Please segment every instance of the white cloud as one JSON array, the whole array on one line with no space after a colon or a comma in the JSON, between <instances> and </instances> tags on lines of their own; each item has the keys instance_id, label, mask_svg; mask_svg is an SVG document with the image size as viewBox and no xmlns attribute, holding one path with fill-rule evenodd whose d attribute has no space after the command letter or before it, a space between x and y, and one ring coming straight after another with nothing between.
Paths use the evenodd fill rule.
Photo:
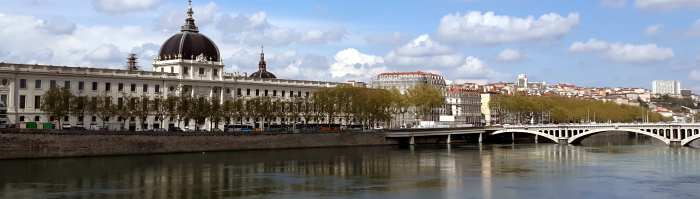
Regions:
<instances>
[{"instance_id":1,"label":"white cloud","mask_svg":"<svg viewBox=\"0 0 700 199\"><path fill-rule=\"evenodd\" d=\"M645 29L645 35L650 37L654 37L658 36L659 32L659 31L665 26L661 24L658 24L650 26L646 28Z\"/></svg>"},{"instance_id":2,"label":"white cloud","mask_svg":"<svg viewBox=\"0 0 700 199\"><path fill-rule=\"evenodd\" d=\"M462 65L454 70L453 75L459 79L492 79L490 80L501 79L510 75L503 74L492 70L488 66L485 62L473 56L469 56Z\"/></svg>"},{"instance_id":3,"label":"white cloud","mask_svg":"<svg viewBox=\"0 0 700 199\"><path fill-rule=\"evenodd\" d=\"M594 39L596 38L590 38L586 43L580 42L574 42L566 52L571 53L582 53L593 52L609 50L610 48L610 44L609 44L605 41L601 41Z\"/></svg>"},{"instance_id":4,"label":"white cloud","mask_svg":"<svg viewBox=\"0 0 700 199\"><path fill-rule=\"evenodd\" d=\"M316 30L311 30L305 33L296 32L295 30L291 29L279 28L275 27L270 29L262 31L257 31L247 34L243 40L244 43L250 46L258 46L263 44L266 46L286 46L293 43L304 44L324 44L333 41L337 42L345 39L345 35L349 33L343 28L335 28L328 31Z\"/></svg>"},{"instance_id":5,"label":"white cloud","mask_svg":"<svg viewBox=\"0 0 700 199\"><path fill-rule=\"evenodd\" d=\"M636 45L619 43L615 43L610 45L611 49L604 54L604 58L609 60L621 62L625 62L637 64L651 64L661 62L672 58L675 56L671 48L659 48L656 44Z\"/></svg>"},{"instance_id":6,"label":"white cloud","mask_svg":"<svg viewBox=\"0 0 700 199\"><path fill-rule=\"evenodd\" d=\"M266 31L258 31L248 34L243 40L244 43L250 46L258 46L262 45L271 46L286 46L298 40L299 36L294 30L290 29L273 28L272 30Z\"/></svg>"},{"instance_id":7,"label":"white cloud","mask_svg":"<svg viewBox=\"0 0 700 199\"><path fill-rule=\"evenodd\" d=\"M532 16L525 18L520 18L503 15L496 15L492 12L483 13L475 11L473 11L461 16L460 13L454 14L448 14L441 19L436 34L438 39L447 43L454 43L478 45L497 45L507 43L537 41L549 43L559 41L570 32L573 28L579 24L579 13L570 13L567 17L563 17L556 13L552 13L543 15L537 19Z\"/></svg>"},{"instance_id":8,"label":"white cloud","mask_svg":"<svg viewBox=\"0 0 700 199\"><path fill-rule=\"evenodd\" d=\"M458 53L445 55L425 56L414 57L408 56L402 56L396 55L395 51L392 51L384 57L387 64L395 66L402 66L400 67L410 66L420 68L450 68L458 66L462 63L464 59L464 55Z\"/></svg>"},{"instance_id":9,"label":"white cloud","mask_svg":"<svg viewBox=\"0 0 700 199\"><path fill-rule=\"evenodd\" d=\"M73 22L66 20L63 16L59 16L54 18L49 22L43 22L43 24L42 28L46 31L53 34L68 34L68 35L72 34L76 30L76 26Z\"/></svg>"},{"instance_id":10,"label":"white cloud","mask_svg":"<svg viewBox=\"0 0 700 199\"><path fill-rule=\"evenodd\" d=\"M626 3L626 1L624 0L602 0L601 4L599 4L603 7L614 8L623 8Z\"/></svg>"},{"instance_id":11,"label":"white cloud","mask_svg":"<svg viewBox=\"0 0 700 199\"><path fill-rule=\"evenodd\" d=\"M91 0L92 4L94 8L97 12L105 13L109 15L116 15L134 11L151 10L157 8L161 4L162 0Z\"/></svg>"},{"instance_id":12,"label":"white cloud","mask_svg":"<svg viewBox=\"0 0 700 199\"><path fill-rule=\"evenodd\" d=\"M262 30L270 26L270 24L267 19L267 15L265 11L261 11L249 17L242 14L237 15L239 16L233 17L228 14L223 14L219 17L218 22L216 25L216 29L224 33L224 34L239 33L249 31Z\"/></svg>"},{"instance_id":13,"label":"white cloud","mask_svg":"<svg viewBox=\"0 0 700 199\"><path fill-rule=\"evenodd\" d=\"M128 51L148 43L160 43L171 34L155 31L136 26L115 27L105 26L90 26L76 25L76 29L70 34L54 34L58 33L67 33L68 28L63 31L59 28L48 30L45 23L30 16L7 15L0 13L0 27L4 28L0 33L0 38L14 38L0 40L0 61L18 63L34 63L71 66L92 67L122 68ZM117 60L115 54L109 54L118 51L123 53ZM145 57L141 62L146 62L152 58ZM139 54L139 58L146 54Z\"/></svg>"},{"instance_id":14,"label":"white cloud","mask_svg":"<svg viewBox=\"0 0 700 199\"><path fill-rule=\"evenodd\" d=\"M426 34L424 34L405 45L400 47L395 50L395 54L399 56L425 56L452 54L455 51L450 47L439 43L433 40Z\"/></svg>"},{"instance_id":15,"label":"white cloud","mask_svg":"<svg viewBox=\"0 0 700 199\"><path fill-rule=\"evenodd\" d=\"M670 11L682 9L695 9L700 8L700 1L696 0L635 0L635 7L640 9L654 11Z\"/></svg>"},{"instance_id":16,"label":"white cloud","mask_svg":"<svg viewBox=\"0 0 700 199\"><path fill-rule=\"evenodd\" d=\"M385 46L389 46L392 47L401 45L411 40L412 37L407 35L402 35L402 33L398 31L394 32L394 33L386 35L370 35L365 37L364 39L367 43Z\"/></svg>"},{"instance_id":17,"label":"white cloud","mask_svg":"<svg viewBox=\"0 0 700 199\"><path fill-rule=\"evenodd\" d=\"M689 27L681 31L681 34L686 37L696 37L700 36L700 19L698 19Z\"/></svg>"},{"instance_id":18,"label":"white cloud","mask_svg":"<svg viewBox=\"0 0 700 199\"><path fill-rule=\"evenodd\" d=\"M188 17L185 9L171 9L169 10L165 10L157 17L152 21L155 25L155 30L170 31L179 30L185 22L184 20ZM217 4L213 2L209 2L208 4L204 5L197 5L192 8L194 13L193 17L195 20L195 24L200 27L214 22L214 11L217 7Z\"/></svg>"},{"instance_id":19,"label":"white cloud","mask_svg":"<svg viewBox=\"0 0 700 199\"><path fill-rule=\"evenodd\" d=\"M330 70L332 77L343 77L349 75L364 76L365 78L369 78L377 75L384 72L388 72L388 69L384 65L384 60L382 57L360 53L360 52L353 48L349 48L338 52L334 57L336 62L331 65Z\"/></svg>"},{"instance_id":20,"label":"white cloud","mask_svg":"<svg viewBox=\"0 0 700 199\"><path fill-rule=\"evenodd\" d=\"M331 41L338 42L347 37L344 36L349 33L343 28L334 28L327 31L319 30L311 30L304 34L303 33L297 43L302 44L325 44Z\"/></svg>"},{"instance_id":21,"label":"white cloud","mask_svg":"<svg viewBox=\"0 0 700 199\"><path fill-rule=\"evenodd\" d=\"M688 78L691 80L696 81L700 81L700 71L696 70L692 70L690 73Z\"/></svg>"},{"instance_id":22,"label":"white cloud","mask_svg":"<svg viewBox=\"0 0 700 199\"><path fill-rule=\"evenodd\" d=\"M497 57L495 57L495 60L501 62L515 62L524 61L528 60L520 51L511 49L506 49L499 53Z\"/></svg>"}]
</instances>

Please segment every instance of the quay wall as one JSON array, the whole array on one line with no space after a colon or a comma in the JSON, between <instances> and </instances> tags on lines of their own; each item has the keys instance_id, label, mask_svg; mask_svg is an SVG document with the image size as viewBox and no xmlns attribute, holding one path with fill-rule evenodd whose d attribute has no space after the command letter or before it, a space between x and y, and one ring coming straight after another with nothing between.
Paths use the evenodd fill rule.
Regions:
<instances>
[{"instance_id":1,"label":"quay wall","mask_svg":"<svg viewBox=\"0 0 700 199\"><path fill-rule=\"evenodd\" d=\"M209 133L193 132L127 132L93 131L50 130L18 129L2 129L0 133L0 159L44 158L122 155L171 153L203 152L241 150L302 148L381 145L398 144L398 140L386 139L384 132L380 131L365 132L361 131L316 131L296 133L290 132L261 132L239 133L207 132Z\"/></svg>"}]
</instances>

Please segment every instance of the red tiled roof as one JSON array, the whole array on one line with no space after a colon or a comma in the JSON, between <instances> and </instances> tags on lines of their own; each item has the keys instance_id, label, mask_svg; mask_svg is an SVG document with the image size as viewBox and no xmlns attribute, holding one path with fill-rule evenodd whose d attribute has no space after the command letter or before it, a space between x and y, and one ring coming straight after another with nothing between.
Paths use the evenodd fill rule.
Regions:
<instances>
[{"instance_id":1,"label":"red tiled roof","mask_svg":"<svg viewBox=\"0 0 700 199\"><path fill-rule=\"evenodd\" d=\"M420 71L416 71L418 72L403 72L385 73L379 74L379 76L390 75L426 75L435 76L439 76L441 75L431 73L427 73Z\"/></svg>"}]
</instances>

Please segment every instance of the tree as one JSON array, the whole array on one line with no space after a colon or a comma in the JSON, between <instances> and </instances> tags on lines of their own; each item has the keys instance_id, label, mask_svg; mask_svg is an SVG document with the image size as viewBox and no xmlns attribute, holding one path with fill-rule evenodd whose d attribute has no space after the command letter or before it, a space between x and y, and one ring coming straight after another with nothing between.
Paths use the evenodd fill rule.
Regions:
<instances>
[{"instance_id":1,"label":"tree","mask_svg":"<svg viewBox=\"0 0 700 199\"><path fill-rule=\"evenodd\" d=\"M174 94L170 94L165 100L165 103L167 107L167 116L169 117L169 121L176 121L176 124L178 127L182 118L180 114L180 108L178 108L182 105L180 104L181 100L180 96Z\"/></svg>"},{"instance_id":2,"label":"tree","mask_svg":"<svg viewBox=\"0 0 700 199\"><path fill-rule=\"evenodd\" d=\"M134 116L135 112L135 99L132 95L123 93L121 99L122 100L118 99L117 106L111 106L112 108L112 112L124 121L122 121L126 128L128 128L131 121L129 120Z\"/></svg>"},{"instance_id":3,"label":"tree","mask_svg":"<svg viewBox=\"0 0 700 199\"><path fill-rule=\"evenodd\" d=\"M147 120L149 115L150 115L153 110L151 107L152 103L150 97L144 94L142 96L134 98L134 103L133 107L134 115L138 118L141 123L142 128L144 124L147 124ZM148 129L147 125L144 129Z\"/></svg>"},{"instance_id":4,"label":"tree","mask_svg":"<svg viewBox=\"0 0 700 199\"><path fill-rule=\"evenodd\" d=\"M433 108L444 106L445 100L441 90L440 89L431 87L427 84L420 84L407 90L408 95L410 103L413 107L411 111L414 116L418 119L426 119L425 115L432 112Z\"/></svg>"},{"instance_id":5,"label":"tree","mask_svg":"<svg viewBox=\"0 0 700 199\"><path fill-rule=\"evenodd\" d=\"M163 122L165 118L169 113L170 110L168 104L168 100L159 95L160 96L156 96L152 101L151 99L150 111L153 115L159 122L159 127L162 128L166 128L163 126Z\"/></svg>"},{"instance_id":6,"label":"tree","mask_svg":"<svg viewBox=\"0 0 700 199\"><path fill-rule=\"evenodd\" d=\"M90 115L94 115L102 121L103 121L103 125L105 125L109 117L115 115L114 110L112 98L107 93L103 93L103 94L92 98L91 103L89 107L88 112Z\"/></svg>"},{"instance_id":7,"label":"tree","mask_svg":"<svg viewBox=\"0 0 700 199\"><path fill-rule=\"evenodd\" d=\"M70 99L69 114L71 116L76 118L78 122L76 123L81 124L84 126L84 123L85 117L89 111L88 101L86 96L83 95L81 90L77 95L71 95Z\"/></svg>"},{"instance_id":8,"label":"tree","mask_svg":"<svg viewBox=\"0 0 700 199\"><path fill-rule=\"evenodd\" d=\"M58 127L61 128L62 124L61 122L62 118L67 117L70 113L70 101L73 95L67 87L55 86L57 87L52 88L45 92L42 99L41 104L40 110L45 113L50 117L58 119Z\"/></svg>"},{"instance_id":9,"label":"tree","mask_svg":"<svg viewBox=\"0 0 700 199\"><path fill-rule=\"evenodd\" d=\"M210 122L210 126L213 128L218 128L219 124L224 117L225 115L225 110L223 110L223 108L219 99L214 99L210 101L210 103L207 108L208 110L206 116L209 120ZM212 123L215 125L211 125Z\"/></svg>"}]
</instances>

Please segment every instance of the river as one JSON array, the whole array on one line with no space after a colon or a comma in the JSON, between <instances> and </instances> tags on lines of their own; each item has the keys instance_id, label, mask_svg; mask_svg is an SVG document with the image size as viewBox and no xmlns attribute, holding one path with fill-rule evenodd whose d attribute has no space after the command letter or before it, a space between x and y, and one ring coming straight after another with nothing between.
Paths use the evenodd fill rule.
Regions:
<instances>
[{"instance_id":1,"label":"river","mask_svg":"<svg viewBox=\"0 0 700 199\"><path fill-rule=\"evenodd\" d=\"M700 198L700 150L696 141L693 146L673 148L651 138L617 133L596 135L585 140L578 146L527 142L492 144L430 144L410 146L377 146L217 152L201 153L40 159L14 160L0 160L0 198L200 198L635 198Z\"/></svg>"}]
</instances>

